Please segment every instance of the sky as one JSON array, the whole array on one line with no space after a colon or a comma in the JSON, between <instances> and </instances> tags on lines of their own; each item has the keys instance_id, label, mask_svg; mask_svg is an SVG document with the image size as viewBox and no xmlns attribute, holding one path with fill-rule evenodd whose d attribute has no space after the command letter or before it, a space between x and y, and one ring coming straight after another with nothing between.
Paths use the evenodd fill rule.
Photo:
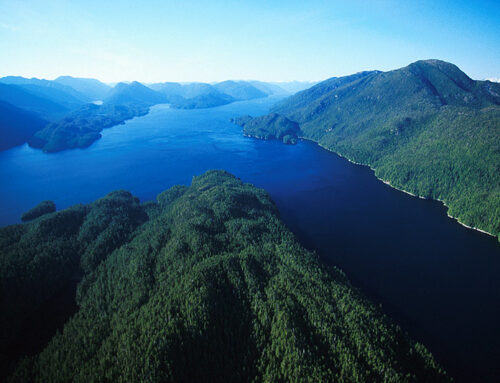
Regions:
<instances>
[{"instance_id":1,"label":"sky","mask_svg":"<svg viewBox=\"0 0 500 383\"><path fill-rule=\"evenodd\" d=\"M365 70L393 70L420 59L436 58L454 63L474 79L500 78L500 1L426 0L319 1L313 0L184 1L73 0L0 0L0 76L15 75L52 79L62 75L97 78L106 82L131 81L151 82L174 81L198 81L211 82L235 79L270 81L315 81Z\"/></svg>"}]
</instances>

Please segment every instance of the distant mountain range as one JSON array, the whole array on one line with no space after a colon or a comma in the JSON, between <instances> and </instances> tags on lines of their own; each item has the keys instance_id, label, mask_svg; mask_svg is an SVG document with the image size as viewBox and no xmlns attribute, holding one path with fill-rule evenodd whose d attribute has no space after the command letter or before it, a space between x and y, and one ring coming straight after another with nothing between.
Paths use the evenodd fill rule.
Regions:
<instances>
[{"instance_id":1,"label":"distant mountain range","mask_svg":"<svg viewBox=\"0 0 500 383\"><path fill-rule=\"evenodd\" d=\"M164 82L166 83L159 83L148 85L153 89L164 95L170 104L177 108L187 109L213 107L227 104L236 100L229 95L222 93L210 84L202 83L179 84L181 83Z\"/></svg>"},{"instance_id":2,"label":"distant mountain range","mask_svg":"<svg viewBox=\"0 0 500 383\"><path fill-rule=\"evenodd\" d=\"M444 201L449 208L448 213L467 225L500 237L500 84L487 81L474 81L453 64L437 60L424 60L400 69L387 72L371 71L327 80L286 99L274 107L270 116L266 117L236 119L246 135L267 139L276 138L292 143L299 137L307 138L355 162L372 166L377 176L395 187L420 196ZM298 125L297 131L288 130L284 135L282 127Z\"/></svg>"},{"instance_id":3,"label":"distant mountain range","mask_svg":"<svg viewBox=\"0 0 500 383\"><path fill-rule=\"evenodd\" d=\"M255 81L234 81L231 80L213 84L203 83L190 83L184 84L168 82L162 83L156 83L147 85L152 89L161 93L165 96L170 104L177 108L187 109L212 107L224 105L236 101L242 101L266 97L272 95L282 95L286 96L294 93L285 89L283 83L278 84ZM294 82L295 86L302 86L301 91L311 83L303 82Z\"/></svg>"},{"instance_id":4,"label":"distant mountain range","mask_svg":"<svg viewBox=\"0 0 500 383\"><path fill-rule=\"evenodd\" d=\"M253 81L226 81L214 84L200 83L183 84L170 82L145 85L138 82L119 83L112 87L95 79L61 76L54 80L29 79L17 76L8 76L0 79L0 94L1 110L5 112L0 116L1 150L28 142L31 146L49 152L87 146L101 137L100 133L103 128L113 126L133 117L147 113L150 106L161 103L168 103L176 108L189 109L215 107L238 101L254 99L276 94L287 95L288 91L275 84ZM299 83L305 86L309 83Z\"/></svg>"}]
</instances>

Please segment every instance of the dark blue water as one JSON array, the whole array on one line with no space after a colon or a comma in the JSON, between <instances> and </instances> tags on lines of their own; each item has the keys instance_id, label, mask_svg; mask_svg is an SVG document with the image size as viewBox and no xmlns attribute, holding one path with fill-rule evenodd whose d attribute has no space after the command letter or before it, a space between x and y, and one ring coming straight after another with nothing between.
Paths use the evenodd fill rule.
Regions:
<instances>
[{"instance_id":1,"label":"dark blue water","mask_svg":"<svg viewBox=\"0 0 500 383\"><path fill-rule=\"evenodd\" d=\"M376 179L370 169L353 164L307 141L291 147L274 141L262 141L243 137L239 128L229 123L229 118L244 114L264 114L275 99L264 99L203 110L182 111L162 106L154 107L150 114L103 132L103 138L87 149L48 154L24 146L0 153L0 225L18 222L21 213L44 199L53 199L59 208L92 201L115 189L128 189L143 200L153 199L158 193L175 184L189 184L192 177L211 169L226 169L246 181L268 190L278 206L283 219L306 247L316 250L325 262L340 266L357 286L416 339L427 345L449 372L462 382L494 382L500 373L500 247L496 239L463 227L447 217L445 208L439 202L422 200L392 189Z\"/></svg>"}]
</instances>

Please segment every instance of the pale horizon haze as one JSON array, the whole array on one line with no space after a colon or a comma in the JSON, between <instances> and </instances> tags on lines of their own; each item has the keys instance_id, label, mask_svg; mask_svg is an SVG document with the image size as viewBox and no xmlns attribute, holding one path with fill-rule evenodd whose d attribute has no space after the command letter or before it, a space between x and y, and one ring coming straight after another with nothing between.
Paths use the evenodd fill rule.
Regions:
<instances>
[{"instance_id":1,"label":"pale horizon haze","mask_svg":"<svg viewBox=\"0 0 500 383\"><path fill-rule=\"evenodd\" d=\"M474 79L499 79L500 72L500 3L492 1L345 1L143 1L37 1L33 0L21 1L0 0L0 77L11 75L52 79L62 75L96 78L107 83L135 80L146 83L169 81L184 82L194 81L215 82L230 79L272 81L315 81L365 70L390 70L405 66L417 60L434 58L452 62Z\"/></svg>"}]
</instances>

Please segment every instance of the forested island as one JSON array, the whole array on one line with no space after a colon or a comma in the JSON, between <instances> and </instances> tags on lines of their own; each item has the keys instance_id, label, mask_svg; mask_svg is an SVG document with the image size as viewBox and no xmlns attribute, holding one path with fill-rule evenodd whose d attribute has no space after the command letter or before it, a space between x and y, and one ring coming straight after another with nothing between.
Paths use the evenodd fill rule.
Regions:
<instances>
[{"instance_id":1,"label":"forested island","mask_svg":"<svg viewBox=\"0 0 500 383\"><path fill-rule=\"evenodd\" d=\"M314 254L304 249L280 220L277 208L264 190L256 188L223 171L211 171L193 178L191 186L176 186L158 195L156 202L142 203L127 191L113 192L95 202L41 215L29 222L0 228L0 290L2 346L2 379L12 382L83 381L267 381L436 382L450 380L424 346L413 341L352 286L340 270L323 266Z\"/></svg>"},{"instance_id":2,"label":"forested island","mask_svg":"<svg viewBox=\"0 0 500 383\"><path fill-rule=\"evenodd\" d=\"M269 116L235 120L243 129L244 134L266 139L275 138L282 139L282 124L277 124L278 116L298 125L294 140L300 137L314 141L325 148L339 154L356 163L364 164L373 168L376 176L394 187L422 197L443 201L449 209L448 214L467 226L480 229L500 238L500 153L498 145L500 141L500 84L487 81L474 81L453 64L437 60L424 60L400 69L387 72L371 71L327 80L288 98L275 106Z\"/></svg>"}]
</instances>

